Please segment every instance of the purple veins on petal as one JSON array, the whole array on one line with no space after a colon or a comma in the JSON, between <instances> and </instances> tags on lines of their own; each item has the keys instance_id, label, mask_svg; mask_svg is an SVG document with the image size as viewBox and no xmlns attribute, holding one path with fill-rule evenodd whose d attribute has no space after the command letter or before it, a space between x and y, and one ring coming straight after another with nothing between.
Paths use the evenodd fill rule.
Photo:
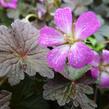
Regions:
<instances>
[{"instance_id":1,"label":"purple veins on petal","mask_svg":"<svg viewBox=\"0 0 109 109\"><path fill-rule=\"evenodd\" d=\"M85 39L94 33L99 29L100 25L100 23L96 16L97 15L93 12L89 11L87 12L85 12L82 14L80 16L77 20L75 24L75 36L79 39L84 40Z\"/></svg>"},{"instance_id":2,"label":"purple veins on petal","mask_svg":"<svg viewBox=\"0 0 109 109\"><path fill-rule=\"evenodd\" d=\"M93 59L93 55L94 55L92 50L85 45L85 44L81 42L78 42L73 45L72 46L70 49L68 57L69 63L72 67L79 68L81 68L90 63Z\"/></svg>"},{"instance_id":3,"label":"purple veins on petal","mask_svg":"<svg viewBox=\"0 0 109 109\"><path fill-rule=\"evenodd\" d=\"M52 69L53 67L55 71L63 71L64 70L64 66L66 61L67 55L68 57L68 52L70 47L67 45L63 45L55 48L49 52L47 57L48 59L48 64Z\"/></svg>"},{"instance_id":4,"label":"purple veins on petal","mask_svg":"<svg viewBox=\"0 0 109 109\"><path fill-rule=\"evenodd\" d=\"M57 9L54 16L54 20L57 27L62 31L68 34L71 34L72 32L72 10L68 7L64 7L66 8L61 8Z\"/></svg>"},{"instance_id":5,"label":"purple veins on petal","mask_svg":"<svg viewBox=\"0 0 109 109\"><path fill-rule=\"evenodd\" d=\"M73 23L72 12L70 8L68 7L64 7L66 8L61 8L57 9L54 16L54 20L56 25L59 30L60 31L53 29L55 28L47 27L47 26L41 29L38 41L40 45L45 46L60 46L56 48L55 48L48 53L48 63L50 67L55 69L55 71L61 71L64 69L64 65L66 61L67 55L68 57L68 61L71 66L77 68L81 68L85 66L86 65L91 63L94 57L94 52L81 41L82 40L86 39L88 37L98 30L99 26L100 28L100 23L95 14L96 13L91 12L91 11L83 13L77 20L77 21ZM98 64L98 62L96 62L93 64ZM65 45L65 44L69 44L70 45ZM98 59L97 61L100 59L96 58ZM73 27L74 25L74 29ZM72 36L73 34L73 38Z\"/></svg>"},{"instance_id":6,"label":"purple veins on petal","mask_svg":"<svg viewBox=\"0 0 109 109\"><path fill-rule=\"evenodd\" d=\"M40 35L38 41L39 44L43 46L52 46L59 45L64 43L64 38L62 34L53 28L45 26L46 27L43 27L40 31Z\"/></svg>"}]
</instances>

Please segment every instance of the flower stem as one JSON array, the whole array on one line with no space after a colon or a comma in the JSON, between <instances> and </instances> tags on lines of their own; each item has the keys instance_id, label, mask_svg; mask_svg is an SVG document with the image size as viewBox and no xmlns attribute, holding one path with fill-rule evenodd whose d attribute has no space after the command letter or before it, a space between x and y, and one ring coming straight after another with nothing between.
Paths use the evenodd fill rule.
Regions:
<instances>
[{"instance_id":1,"label":"flower stem","mask_svg":"<svg viewBox=\"0 0 109 109\"><path fill-rule=\"evenodd\" d=\"M0 87L7 79L7 77L5 77L1 79L0 82Z\"/></svg>"},{"instance_id":2,"label":"flower stem","mask_svg":"<svg viewBox=\"0 0 109 109\"><path fill-rule=\"evenodd\" d=\"M95 90L94 97L94 101L97 102L97 100L98 90L96 86L95 85Z\"/></svg>"},{"instance_id":3,"label":"flower stem","mask_svg":"<svg viewBox=\"0 0 109 109\"><path fill-rule=\"evenodd\" d=\"M25 17L25 18L28 22L29 20L29 19L33 17L36 18L38 17L34 14L30 14Z\"/></svg>"}]
</instances>

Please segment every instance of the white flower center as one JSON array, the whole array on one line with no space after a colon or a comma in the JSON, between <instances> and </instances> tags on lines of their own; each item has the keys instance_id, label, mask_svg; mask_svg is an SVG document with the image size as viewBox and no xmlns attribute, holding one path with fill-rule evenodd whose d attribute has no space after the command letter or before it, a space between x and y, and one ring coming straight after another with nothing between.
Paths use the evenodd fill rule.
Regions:
<instances>
[{"instance_id":1,"label":"white flower center","mask_svg":"<svg viewBox=\"0 0 109 109\"><path fill-rule=\"evenodd\" d=\"M77 39L73 36L68 36L65 34L64 33L64 38L66 42L67 43L71 45L75 43L76 42L81 41Z\"/></svg>"}]
</instances>

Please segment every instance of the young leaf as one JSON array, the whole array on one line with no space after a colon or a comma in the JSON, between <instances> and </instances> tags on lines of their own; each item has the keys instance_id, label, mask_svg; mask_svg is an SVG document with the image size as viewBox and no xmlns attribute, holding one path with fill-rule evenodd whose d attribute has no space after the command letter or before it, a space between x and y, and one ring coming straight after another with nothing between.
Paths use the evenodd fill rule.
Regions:
<instances>
[{"instance_id":1,"label":"young leaf","mask_svg":"<svg viewBox=\"0 0 109 109\"><path fill-rule=\"evenodd\" d=\"M87 64L85 67L78 69L73 68L70 66L66 66L65 71L61 73L64 77L70 80L77 80L78 79L86 73L90 68L89 64L88 66Z\"/></svg>"}]
</instances>

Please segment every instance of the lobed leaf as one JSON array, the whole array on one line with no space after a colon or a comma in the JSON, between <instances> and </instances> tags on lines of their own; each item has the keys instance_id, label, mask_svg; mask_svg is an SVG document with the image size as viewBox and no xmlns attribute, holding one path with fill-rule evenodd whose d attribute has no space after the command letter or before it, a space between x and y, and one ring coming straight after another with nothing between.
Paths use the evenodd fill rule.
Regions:
<instances>
[{"instance_id":1,"label":"lobed leaf","mask_svg":"<svg viewBox=\"0 0 109 109\"><path fill-rule=\"evenodd\" d=\"M9 104L10 104L11 94L10 92L3 90L1 90L0 93L0 109L10 109Z\"/></svg>"},{"instance_id":2,"label":"lobed leaf","mask_svg":"<svg viewBox=\"0 0 109 109\"><path fill-rule=\"evenodd\" d=\"M64 81L60 79L56 79L52 80L49 80L48 83L45 84L44 87L43 97L48 100L52 100L53 101L57 100L58 104L61 106L65 105L67 102L68 104L72 103L72 108L75 107L81 107L81 109L94 109L98 106L93 102L95 101L90 100L87 96L86 94L93 94L93 89L89 86L85 84L79 83L69 82L64 80Z\"/></svg>"},{"instance_id":3,"label":"lobed leaf","mask_svg":"<svg viewBox=\"0 0 109 109\"><path fill-rule=\"evenodd\" d=\"M76 80L83 76L90 68L89 64L88 66L87 64L85 67L78 69L74 68L70 66L66 66L65 69L65 71L61 73L64 77L70 80Z\"/></svg>"},{"instance_id":4,"label":"lobed leaf","mask_svg":"<svg viewBox=\"0 0 109 109\"><path fill-rule=\"evenodd\" d=\"M45 49L38 46L37 42L38 32L39 34L38 30L27 21L25 20L15 20L13 24L12 22L11 28L7 28L6 26L0 26L0 76L5 76L5 75L10 79L8 79L12 86L20 82L20 80L23 80L24 78L24 72L28 74L30 76L34 76L36 73L37 72L42 76L50 78L52 78L54 77L54 73L53 72L48 66L46 62L46 54L47 56L48 49Z\"/></svg>"}]
</instances>

